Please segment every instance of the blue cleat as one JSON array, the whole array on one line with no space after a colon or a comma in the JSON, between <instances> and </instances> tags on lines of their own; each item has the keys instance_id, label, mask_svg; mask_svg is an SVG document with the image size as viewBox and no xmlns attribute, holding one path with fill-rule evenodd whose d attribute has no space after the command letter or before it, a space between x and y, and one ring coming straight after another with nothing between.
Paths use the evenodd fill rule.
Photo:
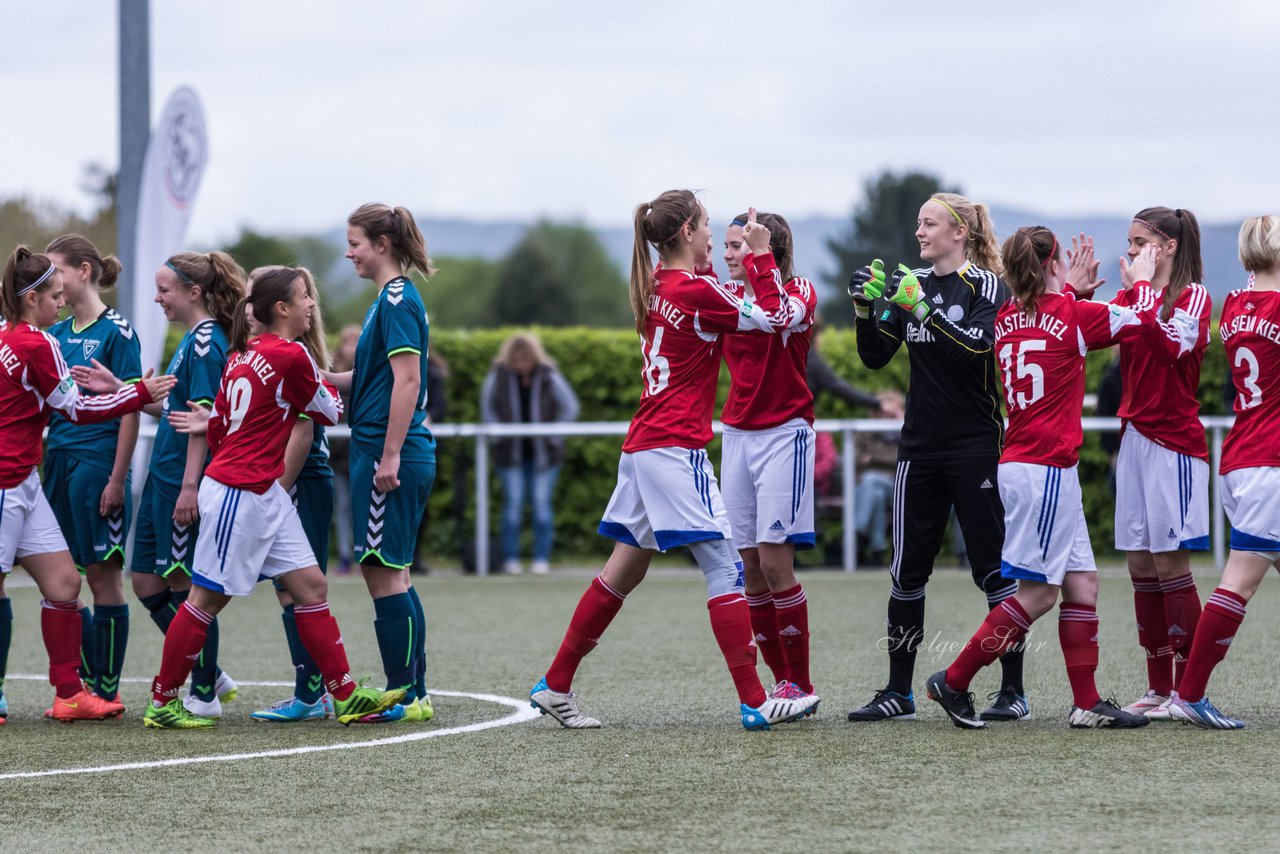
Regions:
<instances>
[{"instance_id":1,"label":"blue cleat","mask_svg":"<svg viewBox=\"0 0 1280 854\"><path fill-rule=\"evenodd\" d=\"M1171 719L1207 729L1232 730L1245 728L1246 724L1241 720L1229 717L1222 713L1205 697L1195 703L1182 700L1175 691L1171 696L1168 709Z\"/></svg>"},{"instance_id":2,"label":"blue cleat","mask_svg":"<svg viewBox=\"0 0 1280 854\"><path fill-rule=\"evenodd\" d=\"M280 701L264 709L252 712L250 718L257 721L285 723L327 719L333 716L332 700L327 693L320 700L312 704L303 703L294 696Z\"/></svg>"},{"instance_id":3,"label":"blue cleat","mask_svg":"<svg viewBox=\"0 0 1280 854\"><path fill-rule=\"evenodd\" d=\"M7 699L1 691L0 694L0 723L3 723L7 719L8 709Z\"/></svg>"}]
</instances>

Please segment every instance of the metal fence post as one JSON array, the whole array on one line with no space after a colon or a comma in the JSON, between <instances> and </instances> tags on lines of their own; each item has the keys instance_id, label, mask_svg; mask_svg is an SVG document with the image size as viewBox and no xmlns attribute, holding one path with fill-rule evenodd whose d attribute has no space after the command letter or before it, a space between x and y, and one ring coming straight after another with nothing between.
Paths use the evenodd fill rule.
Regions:
<instances>
[{"instance_id":1,"label":"metal fence post","mask_svg":"<svg viewBox=\"0 0 1280 854\"><path fill-rule=\"evenodd\" d=\"M1219 471L1221 461L1223 438L1223 429L1221 424L1215 422L1211 428L1211 462L1210 485L1213 514L1211 527L1212 535L1212 548L1215 565L1220 572L1224 568L1225 560L1226 522Z\"/></svg>"},{"instance_id":2,"label":"metal fence post","mask_svg":"<svg viewBox=\"0 0 1280 854\"><path fill-rule=\"evenodd\" d=\"M488 443L486 435L481 431L476 431L475 436L476 447L475 452L475 513L474 552L476 559L476 575L481 576L489 575L489 527L489 482Z\"/></svg>"},{"instance_id":3,"label":"metal fence post","mask_svg":"<svg viewBox=\"0 0 1280 854\"><path fill-rule=\"evenodd\" d=\"M843 443L842 452L842 487L844 499L842 506L843 540L843 570L851 573L857 569L856 509L856 430L846 427L842 432Z\"/></svg>"}]
</instances>

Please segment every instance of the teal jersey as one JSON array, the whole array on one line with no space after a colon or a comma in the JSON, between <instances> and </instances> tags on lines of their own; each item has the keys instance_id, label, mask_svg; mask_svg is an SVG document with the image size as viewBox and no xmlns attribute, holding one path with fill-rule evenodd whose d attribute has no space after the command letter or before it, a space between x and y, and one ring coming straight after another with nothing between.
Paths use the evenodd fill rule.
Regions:
<instances>
[{"instance_id":1,"label":"teal jersey","mask_svg":"<svg viewBox=\"0 0 1280 854\"><path fill-rule=\"evenodd\" d=\"M402 353L415 353L419 360L420 384L417 402L401 454L404 460L434 460L434 441L425 425L427 392L428 318L418 291L412 281L403 276L388 282L366 314L356 350L348 413L353 440L377 457L381 453L387 430L393 381L390 357Z\"/></svg>"},{"instance_id":2,"label":"teal jersey","mask_svg":"<svg viewBox=\"0 0 1280 854\"><path fill-rule=\"evenodd\" d=\"M55 323L47 332L58 341L63 358L69 367L90 366L93 360L100 362L118 378L127 382L141 378L140 345L135 331L127 321L113 309L107 308L101 315L82 330L76 330L74 317ZM60 412L54 411L49 421L48 449L74 452L77 457L109 471L113 466L119 430L119 419L96 424L73 424Z\"/></svg>"},{"instance_id":3,"label":"teal jersey","mask_svg":"<svg viewBox=\"0 0 1280 854\"><path fill-rule=\"evenodd\" d=\"M298 416L313 426L313 439L303 466L299 474L299 478L310 477L333 477L334 473L330 463L330 451L326 433L323 425L310 419L304 415Z\"/></svg>"},{"instance_id":4,"label":"teal jersey","mask_svg":"<svg viewBox=\"0 0 1280 854\"><path fill-rule=\"evenodd\" d=\"M222 372L227 359L228 337L212 318L196 325L184 335L166 371L177 379L177 383L164 402L151 457L149 475L167 484L180 487L186 466L187 436L174 430L166 419L170 411L189 411L188 400L212 407L219 389Z\"/></svg>"}]
</instances>

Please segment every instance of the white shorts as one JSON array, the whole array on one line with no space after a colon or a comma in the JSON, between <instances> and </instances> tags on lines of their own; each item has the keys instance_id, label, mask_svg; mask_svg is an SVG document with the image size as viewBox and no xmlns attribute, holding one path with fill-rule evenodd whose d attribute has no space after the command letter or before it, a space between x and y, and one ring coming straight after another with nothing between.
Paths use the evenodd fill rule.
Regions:
<instances>
[{"instance_id":1,"label":"white shorts","mask_svg":"<svg viewBox=\"0 0 1280 854\"><path fill-rule=\"evenodd\" d=\"M1231 523L1230 545L1233 550L1256 552L1274 560L1280 557L1280 467L1254 467L1234 470L1222 476L1224 509Z\"/></svg>"},{"instance_id":2,"label":"white shorts","mask_svg":"<svg viewBox=\"0 0 1280 854\"><path fill-rule=\"evenodd\" d=\"M727 426L723 428L721 479L724 502L737 549L754 548L760 543L791 543L804 550L815 545L813 479L815 455L814 431L805 420L797 418L775 428L756 431L744 431Z\"/></svg>"},{"instance_id":3,"label":"white shorts","mask_svg":"<svg viewBox=\"0 0 1280 854\"><path fill-rule=\"evenodd\" d=\"M1061 586L1067 572L1097 572L1083 511L1082 496L1077 467L1063 468L1027 463L1000 463L998 470L998 483L1005 514L1005 538L1002 550L1002 574L1004 578L1033 580Z\"/></svg>"},{"instance_id":4,"label":"white shorts","mask_svg":"<svg viewBox=\"0 0 1280 854\"><path fill-rule=\"evenodd\" d=\"M1124 432L1117 460L1116 477L1115 548L1121 551L1169 552L1181 549L1201 551L1210 549L1208 491L1210 468L1206 461L1172 451L1151 441L1130 426Z\"/></svg>"},{"instance_id":5,"label":"white shorts","mask_svg":"<svg viewBox=\"0 0 1280 854\"><path fill-rule=\"evenodd\" d=\"M0 574L10 573L16 560L29 556L67 551L68 547L49 503L42 490L37 470L33 468L29 476L18 486L0 491Z\"/></svg>"},{"instance_id":6,"label":"white shorts","mask_svg":"<svg viewBox=\"0 0 1280 854\"><path fill-rule=\"evenodd\" d=\"M192 583L232 596L249 596L258 581L273 578L317 564L298 515L286 491L276 482L262 496L247 490L232 488L206 476L199 486L200 528L193 559Z\"/></svg>"},{"instance_id":7,"label":"white shorts","mask_svg":"<svg viewBox=\"0 0 1280 854\"><path fill-rule=\"evenodd\" d=\"M701 541L733 538L715 477L705 449L659 448L621 455L618 468L618 480L598 530L603 535L636 547L663 551Z\"/></svg>"}]
</instances>

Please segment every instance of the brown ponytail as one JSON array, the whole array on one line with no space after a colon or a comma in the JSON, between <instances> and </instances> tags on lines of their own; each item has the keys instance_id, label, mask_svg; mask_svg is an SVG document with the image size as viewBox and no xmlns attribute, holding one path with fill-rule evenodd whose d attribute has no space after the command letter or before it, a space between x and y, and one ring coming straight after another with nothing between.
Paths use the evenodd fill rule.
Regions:
<instances>
[{"instance_id":1,"label":"brown ponytail","mask_svg":"<svg viewBox=\"0 0 1280 854\"><path fill-rule=\"evenodd\" d=\"M52 264L49 258L45 255L32 252L28 246L19 244L11 253L4 268L2 286L0 290L0 305L2 305L4 318L10 323L19 323L22 317L22 304L19 294L27 289L35 282L45 277L43 282L33 290L40 294L53 284L54 275L46 276Z\"/></svg>"},{"instance_id":2,"label":"brown ponytail","mask_svg":"<svg viewBox=\"0 0 1280 854\"><path fill-rule=\"evenodd\" d=\"M629 291L630 303L635 319L637 333L643 338L649 303L656 287L651 256L648 248L650 244L657 248L661 258L675 246L685 226L693 223L701 211L696 196L690 190L669 190L650 202L637 205L634 216L634 238Z\"/></svg>"},{"instance_id":3,"label":"brown ponytail","mask_svg":"<svg viewBox=\"0 0 1280 854\"><path fill-rule=\"evenodd\" d=\"M1059 252L1059 244L1051 231L1044 226L1032 226L1019 229L1005 241L1002 250L1003 274L1013 296L1028 319L1034 318L1039 300L1047 290L1047 267Z\"/></svg>"},{"instance_id":4,"label":"brown ponytail","mask_svg":"<svg viewBox=\"0 0 1280 854\"><path fill-rule=\"evenodd\" d=\"M245 273L230 255L219 250L207 253L182 252L170 257L165 263L176 271L180 283L188 288L200 286L203 304L223 330L231 330L236 318L236 306L245 295Z\"/></svg>"},{"instance_id":5,"label":"brown ponytail","mask_svg":"<svg viewBox=\"0 0 1280 854\"><path fill-rule=\"evenodd\" d=\"M294 283L301 277L298 269L286 265L255 269L251 289L234 307L229 336L232 352L243 352L248 344L250 326L248 316L251 311L254 319L265 327L273 324L276 319L274 308L277 302L288 302L293 295Z\"/></svg>"},{"instance_id":6,"label":"brown ponytail","mask_svg":"<svg viewBox=\"0 0 1280 854\"><path fill-rule=\"evenodd\" d=\"M1176 244L1170 275L1170 280L1163 293L1161 312L1161 318L1167 321L1172 315L1173 306L1185 288L1192 283L1201 283L1203 278L1203 263L1201 251L1201 236L1197 219L1190 210L1152 207L1144 209L1134 216L1134 221L1151 231L1163 240L1173 240Z\"/></svg>"},{"instance_id":7,"label":"brown ponytail","mask_svg":"<svg viewBox=\"0 0 1280 854\"><path fill-rule=\"evenodd\" d=\"M90 282L102 290L108 290L115 286L122 271L122 266L119 260L113 255L102 257L94 244L86 238L78 234L67 234L54 239L46 248L46 254L60 254L70 265L78 268L86 262L91 266Z\"/></svg>"},{"instance_id":8,"label":"brown ponytail","mask_svg":"<svg viewBox=\"0 0 1280 854\"><path fill-rule=\"evenodd\" d=\"M390 207L383 204L369 203L359 207L348 216L348 224L362 229L371 242L385 236L388 240L391 252L404 271L415 268L424 276L429 277L436 272L430 261L424 238L411 212L405 207Z\"/></svg>"}]
</instances>

